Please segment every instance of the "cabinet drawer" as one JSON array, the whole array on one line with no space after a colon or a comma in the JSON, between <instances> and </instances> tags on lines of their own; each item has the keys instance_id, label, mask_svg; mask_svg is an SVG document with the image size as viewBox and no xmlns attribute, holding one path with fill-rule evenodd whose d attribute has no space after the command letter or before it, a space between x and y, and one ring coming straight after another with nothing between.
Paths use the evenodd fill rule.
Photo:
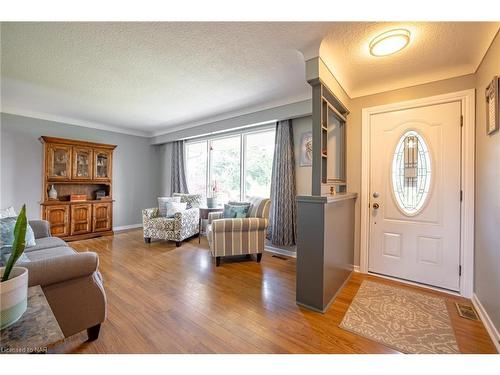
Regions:
<instances>
[{"instance_id":1,"label":"cabinet drawer","mask_svg":"<svg viewBox=\"0 0 500 375\"><path fill-rule=\"evenodd\" d=\"M89 233L92 229L91 225L92 211L92 204L75 204L71 206L71 235L75 235Z\"/></svg>"},{"instance_id":2,"label":"cabinet drawer","mask_svg":"<svg viewBox=\"0 0 500 375\"><path fill-rule=\"evenodd\" d=\"M96 232L103 231L107 231L111 230L112 226L112 203L93 203L93 210L92 214L93 218L93 231Z\"/></svg>"},{"instance_id":3,"label":"cabinet drawer","mask_svg":"<svg viewBox=\"0 0 500 375\"><path fill-rule=\"evenodd\" d=\"M45 220L49 221L50 225L51 233L54 236L61 237L65 237L70 234L69 215L70 214L69 205L53 205L49 206L46 206L44 212Z\"/></svg>"}]
</instances>

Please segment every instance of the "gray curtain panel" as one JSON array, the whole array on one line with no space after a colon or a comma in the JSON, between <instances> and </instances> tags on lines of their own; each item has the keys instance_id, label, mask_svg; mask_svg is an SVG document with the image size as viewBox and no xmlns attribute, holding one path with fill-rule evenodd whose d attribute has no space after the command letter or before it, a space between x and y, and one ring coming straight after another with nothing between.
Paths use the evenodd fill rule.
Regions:
<instances>
[{"instance_id":1,"label":"gray curtain panel","mask_svg":"<svg viewBox=\"0 0 500 375\"><path fill-rule=\"evenodd\" d=\"M296 193L295 170L294 146L292 125L291 120L278 121L276 126L275 149L273 161L271 188L271 202L269 232L271 243L275 245L288 246L295 245L296 241Z\"/></svg>"},{"instance_id":2,"label":"gray curtain panel","mask_svg":"<svg viewBox=\"0 0 500 375\"><path fill-rule=\"evenodd\" d=\"M186 178L184 156L184 141L175 141L172 145L171 172L171 193L188 193Z\"/></svg>"}]
</instances>

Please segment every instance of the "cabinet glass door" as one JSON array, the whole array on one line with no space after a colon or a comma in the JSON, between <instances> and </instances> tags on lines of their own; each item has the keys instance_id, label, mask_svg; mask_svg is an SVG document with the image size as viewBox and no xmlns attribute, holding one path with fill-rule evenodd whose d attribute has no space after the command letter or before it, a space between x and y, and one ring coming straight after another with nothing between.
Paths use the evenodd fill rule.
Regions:
<instances>
[{"instance_id":1,"label":"cabinet glass door","mask_svg":"<svg viewBox=\"0 0 500 375\"><path fill-rule=\"evenodd\" d=\"M90 179L92 172L92 148L77 147L73 147L73 179Z\"/></svg>"},{"instance_id":2,"label":"cabinet glass door","mask_svg":"<svg viewBox=\"0 0 500 375\"><path fill-rule=\"evenodd\" d=\"M103 179L107 180L111 178L111 160L109 151L105 150L94 150L94 179Z\"/></svg>"},{"instance_id":3,"label":"cabinet glass door","mask_svg":"<svg viewBox=\"0 0 500 375\"><path fill-rule=\"evenodd\" d=\"M71 172L71 147L67 146L50 146L49 152L48 169L48 179L69 179Z\"/></svg>"}]
</instances>

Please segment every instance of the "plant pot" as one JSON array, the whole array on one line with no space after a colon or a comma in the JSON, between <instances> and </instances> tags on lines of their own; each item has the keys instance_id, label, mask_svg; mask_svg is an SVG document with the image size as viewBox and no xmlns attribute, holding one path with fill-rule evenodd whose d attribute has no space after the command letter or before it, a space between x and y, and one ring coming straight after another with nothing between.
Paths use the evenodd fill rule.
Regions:
<instances>
[{"instance_id":1,"label":"plant pot","mask_svg":"<svg viewBox=\"0 0 500 375\"><path fill-rule=\"evenodd\" d=\"M0 283L0 330L13 324L21 318L27 308L28 273L28 269L21 267L14 267L11 272L9 280ZM0 267L0 277L4 275L5 267Z\"/></svg>"},{"instance_id":2,"label":"plant pot","mask_svg":"<svg viewBox=\"0 0 500 375\"><path fill-rule=\"evenodd\" d=\"M217 206L217 199L218 198L214 197L209 198L211 197L207 198L207 208L216 208Z\"/></svg>"}]
</instances>

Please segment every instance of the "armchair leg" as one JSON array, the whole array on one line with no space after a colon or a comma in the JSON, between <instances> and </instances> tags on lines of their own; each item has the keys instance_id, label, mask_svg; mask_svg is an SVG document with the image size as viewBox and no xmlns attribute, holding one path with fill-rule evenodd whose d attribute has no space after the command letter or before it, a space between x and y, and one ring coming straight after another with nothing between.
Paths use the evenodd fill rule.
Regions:
<instances>
[{"instance_id":1,"label":"armchair leg","mask_svg":"<svg viewBox=\"0 0 500 375\"><path fill-rule=\"evenodd\" d=\"M260 263L262 258L262 253L258 253L257 256L257 262Z\"/></svg>"},{"instance_id":2,"label":"armchair leg","mask_svg":"<svg viewBox=\"0 0 500 375\"><path fill-rule=\"evenodd\" d=\"M151 238L149 237L144 237L145 244L146 243L151 243Z\"/></svg>"},{"instance_id":3,"label":"armchair leg","mask_svg":"<svg viewBox=\"0 0 500 375\"><path fill-rule=\"evenodd\" d=\"M181 241L176 241L176 247L180 247L181 245Z\"/></svg>"},{"instance_id":4,"label":"armchair leg","mask_svg":"<svg viewBox=\"0 0 500 375\"><path fill-rule=\"evenodd\" d=\"M99 325L96 325L87 329L88 341L96 341L99 335L101 324L97 324Z\"/></svg>"},{"instance_id":5,"label":"armchair leg","mask_svg":"<svg viewBox=\"0 0 500 375\"><path fill-rule=\"evenodd\" d=\"M216 257L215 261L216 259L216 267L219 267L221 262L221 257Z\"/></svg>"}]
</instances>

